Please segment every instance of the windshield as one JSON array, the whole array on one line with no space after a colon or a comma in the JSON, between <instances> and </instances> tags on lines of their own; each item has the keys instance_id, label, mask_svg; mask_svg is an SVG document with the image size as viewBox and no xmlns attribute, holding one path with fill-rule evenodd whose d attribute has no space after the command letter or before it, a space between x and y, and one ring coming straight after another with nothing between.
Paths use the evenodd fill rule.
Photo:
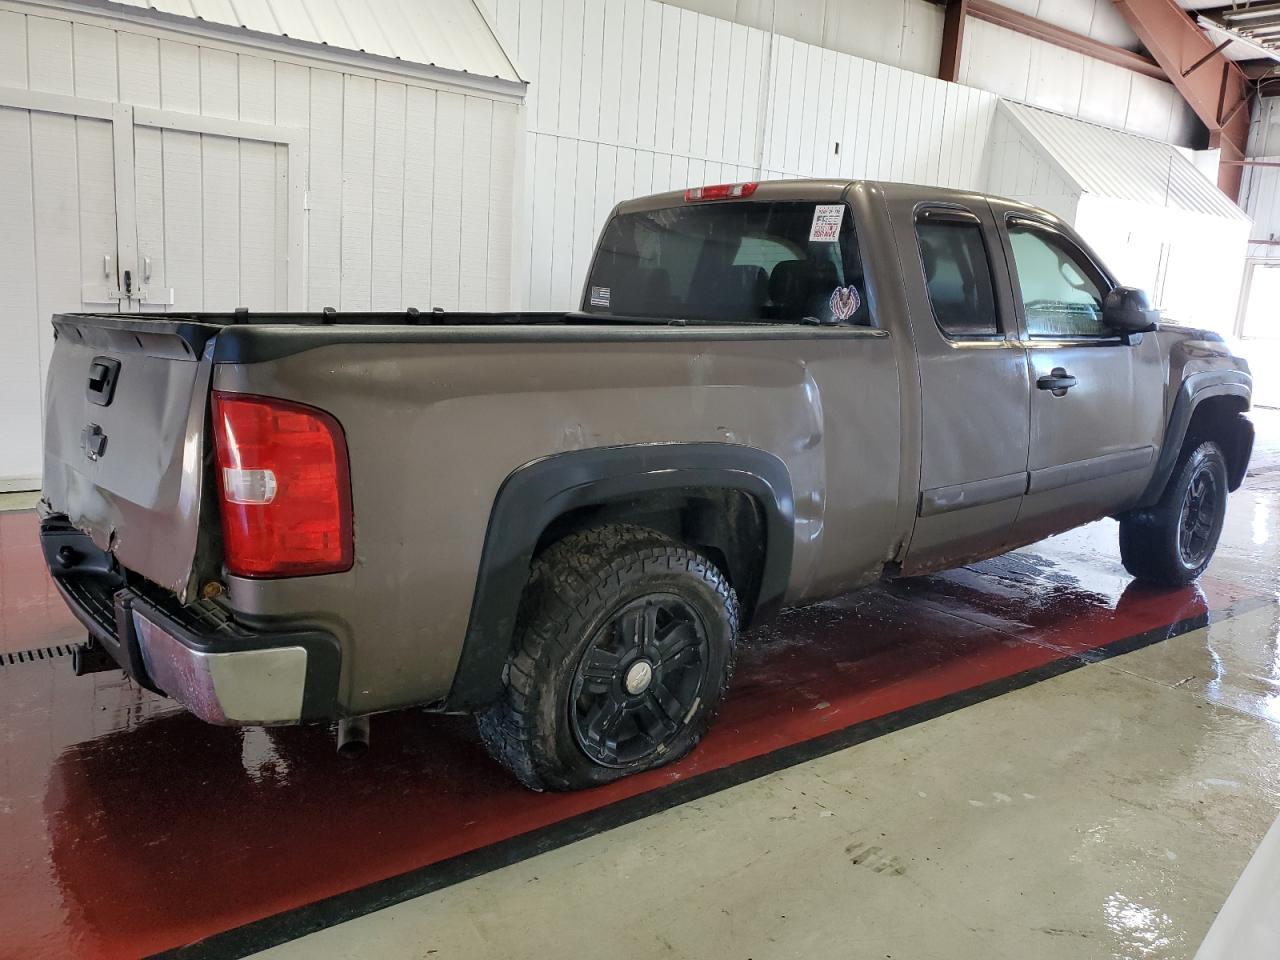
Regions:
<instances>
[{"instance_id":1,"label":"windshield","mask_svg":"<svg viewBox=\"0 0 1280 960\"><path fill-rule=\"evenodd\" d=\"M864 279L851 212L841 203L733 201L677 206L614 217L606 227L584 293L582 310L593 314L727 322L811 322L871 325Z\"/></svg>"}]
</instances>

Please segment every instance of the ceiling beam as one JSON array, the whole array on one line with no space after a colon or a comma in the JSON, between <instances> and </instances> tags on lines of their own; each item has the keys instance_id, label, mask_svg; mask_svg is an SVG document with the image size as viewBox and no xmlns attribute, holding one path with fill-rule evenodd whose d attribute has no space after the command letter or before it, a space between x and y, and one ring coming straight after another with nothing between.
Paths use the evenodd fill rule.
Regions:
<instances>
[{"instance_id":1,"label":"ceiling beam","mask_svg":"<svg viewBox=\"0 0 1280 960\"><path fill-rule=\"evenodd\" d=\"M938 75L940 79L950 82L958 81L963 44L964 26L969 12L970 0L946 0L942 41Z\"/></svg>"},{"instance_id":2,"label":"ceiling beam","mask_svg":"<svg viewBox=\"0 0 1280 960\"><path fill-rule=\"evenodd\" d=\"M1210 147L1220 148L1222 162L1219 167L1218 186L1233 200L1238 199L1241 177L1239 161L1244 158L1250 123L1250 112L1247 105L1252 93L1252 85L1242 70L1219 50L1214 50L1215 44L1174 0L1114 0L1115 6L1210 132Z\"/></svg>"},{"instance_id":3,"label":"ceiling beam","mask_svg":"<svg viewBox=\"0 0 1280 960\"><path fill-rule=\"evenodd\" d=\"M1092 58L1123 67L1160 80L1168 80L1167 69L1152 59L1134 52L1055 25L989 0L968 0L968 15L1005 28L1068 49ZM944 22L944 47L945 43L945 26ZM951 11L948 5L948 16Z\"/></svg>"}]
</instances>

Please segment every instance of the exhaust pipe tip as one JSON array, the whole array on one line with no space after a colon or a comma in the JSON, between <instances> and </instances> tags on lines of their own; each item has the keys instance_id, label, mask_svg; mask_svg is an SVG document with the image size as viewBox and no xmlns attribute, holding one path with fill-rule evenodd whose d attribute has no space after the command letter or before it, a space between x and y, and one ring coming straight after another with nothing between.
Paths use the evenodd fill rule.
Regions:
<instances>
[{"instance_id":1,"label":"exhaust pipe tip","mask_svg":"<svg viewBox=\"0 0 1280 960\"><path fill-rule=\"evenodd\" d=\"M370 732L369 716L356 717L338 720L337 739L337 751L340 757L350 760L358 759L366 754L369 748Z\"/></svg>"}]
</instances>

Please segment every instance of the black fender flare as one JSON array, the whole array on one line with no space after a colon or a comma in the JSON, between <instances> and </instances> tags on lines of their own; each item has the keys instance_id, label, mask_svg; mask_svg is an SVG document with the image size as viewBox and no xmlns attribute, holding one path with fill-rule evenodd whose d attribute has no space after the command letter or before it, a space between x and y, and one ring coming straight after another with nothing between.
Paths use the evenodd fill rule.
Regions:
<instances>
[{"instance_id":1,"label":"black fender flare","mask_svg":"<svg viewBox=\"0 0 1280 960\"><path fill-rule=\"evenodd\" d=\"M534 552L542 535L554 520L573 510L662 490L685 488L712 488L740 491L752 496L763 509L766 535L765 556L758 598L743 620L759 622L780 609L790 576L794 541L794 504L789 470L780 458L759 448L721 442L639 444L586 449L552 455L521 465L504 480L496 495L486 532L468 627L445 710L465 712L493 701L500 693L503 668L510 653L520 598L530 573Z\"/></svg>"},{"instance_id":2,"label":"black fender flare","mask_svg":"<svg viewBox=\"0 0 1280 960\"><path fill-rule=\"evenodd\" d=\"M1158 502L1173 472L1196 407L1204 400L1210 397L1227 395L1241 397L1249 402L1252 389L1252 379L1249 374L1235 370L1202 371L1188 376L1179 387L1154 472L1136 508L1141 510Z\"/></svg>"}]
</instances>

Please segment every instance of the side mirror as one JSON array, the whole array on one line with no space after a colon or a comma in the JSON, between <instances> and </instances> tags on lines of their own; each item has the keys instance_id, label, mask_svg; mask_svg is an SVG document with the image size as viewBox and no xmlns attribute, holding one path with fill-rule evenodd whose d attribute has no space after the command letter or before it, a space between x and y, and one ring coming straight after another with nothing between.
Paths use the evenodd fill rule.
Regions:
<instances>
[{"instance_id":1,"label":"side mirror","mask_svg":"<svg viewBox=\"0 0 1280 960\"><path fill-rule=\"evenodd\" d=\"M1131 334L1144 332L1155 329L1160 319L1159 311L1151 307L1146 292L1133 287L1117 286L1106 295L1103 306L1103 323L1109 328L1121 334Z\"/></svg>"}]
</instances>

